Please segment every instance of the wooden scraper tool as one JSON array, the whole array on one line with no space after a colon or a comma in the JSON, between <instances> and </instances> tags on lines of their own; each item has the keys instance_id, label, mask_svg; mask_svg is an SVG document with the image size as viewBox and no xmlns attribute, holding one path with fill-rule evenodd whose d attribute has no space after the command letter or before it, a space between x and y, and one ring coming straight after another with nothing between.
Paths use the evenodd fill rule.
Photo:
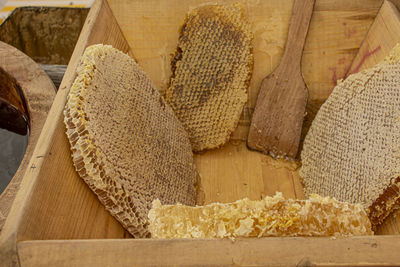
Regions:
<instances>
[{"instance_id":1,"label":"wooden scraper tool","mask_svg":"<svg viewBox=\"0 0 400 267\"><path fill-rule=\"evenodd\" d=\"M301 67L301 58L314 6L315 0L294 0L286 45L284 54L278 67L268 76L262 81L251 123L247 142L249 148L257 150L275 157L284 157L295 158L297 155L308 96L308 90L302 76Z\"/></svg>"}]
</instances>

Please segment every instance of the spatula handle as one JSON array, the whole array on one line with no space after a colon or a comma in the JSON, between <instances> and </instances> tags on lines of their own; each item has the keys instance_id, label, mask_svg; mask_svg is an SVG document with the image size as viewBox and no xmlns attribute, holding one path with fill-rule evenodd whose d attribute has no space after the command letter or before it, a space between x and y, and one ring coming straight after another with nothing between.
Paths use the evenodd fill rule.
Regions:
<instances>
[{"instance_id":1,"label":"spatula handle","mask_svg":"<svg viewBox=\"0 0 400 267\"><path fill-rule=\"evenodd\" d=\"M286 64L290 63L296 67L300 67L301 59L304 46L310 22L312 15L315 0L294 0L292 10L292 14L290 22L288 36L285 49L284 57L282 60L282 64Z\"/></svg>"}]
</instances>

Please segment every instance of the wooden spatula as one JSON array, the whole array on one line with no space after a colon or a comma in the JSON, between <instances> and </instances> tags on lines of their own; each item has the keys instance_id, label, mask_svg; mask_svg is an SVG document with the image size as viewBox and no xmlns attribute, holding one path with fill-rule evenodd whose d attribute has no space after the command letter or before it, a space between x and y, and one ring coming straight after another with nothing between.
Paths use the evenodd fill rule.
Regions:
<instances>
[{"instance_id":1,"label":"wooden spatula","mask_svg":"<svg viewBox=\"0 0 400 267\"><path fill-rule=\"evenodd\" d=\"M315 0L294 0L291 19L288 34L285 51L279 66L268 76L262 81L248 136L248 147L273 156L279 156L295 158L297 154L308 95L308 90L301 73L301 58L311 18Z\"/></svg>"}]
</instances>

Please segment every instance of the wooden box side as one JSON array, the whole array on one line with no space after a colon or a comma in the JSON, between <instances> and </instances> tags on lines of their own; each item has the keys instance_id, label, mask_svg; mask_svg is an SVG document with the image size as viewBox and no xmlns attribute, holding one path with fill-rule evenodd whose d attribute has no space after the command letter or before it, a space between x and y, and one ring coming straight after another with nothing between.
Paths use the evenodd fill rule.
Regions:
<instances>
[{"instance_id":1,"label":"wooden box side","mask_svg":"<svg viewBox=\"0 0 400 267\"><path fill-rule=\"evenodd\" d=\"M97 43L110 44L133 56L127 43L107 2L103 0L97 0L90 11L67 71L49 115L24 178L23 187L17 198L0 239L0 262L4 254L13 253L13 262L17 263L16 250L18 241L19 259L21 265L50 264L86 265L168 264L194 264L214 264L229 265L237 263L245 264L272 265L276 263L294 265L298 263L306 265L310 263L332 264L336 262L345 265L354 265L366 263L377 264L390 264L400 262L394 251L398 250L399 238L390 236L343 239L336 240L313 238L268 238L240 241L233 243L229 240L93 240L82 241L64 239L100 238L122 238L127 235L118 222L111 217L94 195L77 175L72 164L68 142L66 138L62 112L65 104L68 91L75 78L75 69L86 46ZM227 160L236 167L238 162L253 161L260 165L269 160L257 157L246 158L246 153ZM293 175L288 169L266 162L262 170L266 173L276 170L282 171L282 177ZM215 158L205 158L200 162L206 166L206 160L221 159L242 148L235 146L230 150L222 153L215 151ZM273 180L277 188L296 188L296 186L286 186L278 177ZM271 189L266 186L272 184L269 180L263 184L262 194ZM44 239L61 239L57 241L39 241ZM215 173L216 168L210 167L209 173ZM43 255L55 255L43 260ZM130 17L126 17L124 21L128 23ZM346 248L353 253L346 254ZM128 1L122 1L127 5Z\"/></svg>"},{"instance_id":2,"label":"wooden box side","mask_svg":"<svg viewBox=\"0 0 400 267\"><path fill-rule=\"evenodd\" d=\"M152 240L148 239L102 240L27 241L19 243L18 248L21 266L52 266L56 265L77 266L195 266L345 266L375 266L379 265L392 266L400 266L400 236L376 236L374 237L358 237L334 239L330 238L274 238L225 240Z\"/></svg>"},{"instance_id":3,"label":"wooden box side","mask_svg":"<svg viewBox=\"0 0 400 267\"><path fill-rule=\"evenodd\" d=\"M16 243L23 240L64 239L85 238L122 238L129 236L117 221L108 213L88 187L78 176L73 166L70 154L70 148L66 137L63 119L63 111L67 98L68 91L76 76L75 71L84 50L89 45L98 43L109 44L131 55L131 51L106 1L97 0L93 5L89 13L59 90L51 108L32 156L22 182L21 187L14 202L0 237L0 258L4 264L7 260L16 264Z\"/></svg>"},{"instance_id":4,"label":"wooden box side","mask_svg":"<svg viewBox=\"0 0 400 267\"><path fill-rule=\"evenodd\" d=\"M76 76L75 72L81 56L87 46L98 43L109 44L127 53L132 53L106 1L98 0L94 5L82 31L64 78L51 109L42 133L42 138L38 143L36 152L33 156L30 167L25 175L27 180L36 180L25 206L18 230L18 240L45 239L96 238L121 238L125 235L119 223L114 220L100 203L97 198L80 178L72 164L70 147L65 133L64 118L63 112L69 90Z\"/></svg>"}]
</instances>

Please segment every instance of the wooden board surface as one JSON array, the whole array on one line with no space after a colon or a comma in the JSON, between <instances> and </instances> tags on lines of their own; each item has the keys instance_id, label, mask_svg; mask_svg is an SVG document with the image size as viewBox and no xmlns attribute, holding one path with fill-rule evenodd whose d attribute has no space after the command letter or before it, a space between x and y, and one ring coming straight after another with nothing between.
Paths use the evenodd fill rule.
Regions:
<instances>
[{"instance_id":1,"label":"wooden board surface","mask_svg":"<svg viewBox=\"0 0 400 267\"><path fill-rule=\"evenodd\" d=\"M0 194L0 231L1 231L11 207L13 201L19 188L22 178L25 172L44 123L51 105L56 93L53 83L33 60L15 48L0 41L0 68L15 79L7 85L13 85L8 95L2 96L13 104L25 113L29 113L30 123L30 132L29 139L25 154L18 169L10 182L2 194ZM17 87L21 89L26 100L26 106L22 102Z\"/></svg>"},{"instance_id":2,"label":"wooden board surface","mask_svg":"<svg viewBox=\"0 0 400 267\"><path fill-rule=\"evenodd\" d=\"M298 164L294 162L288 162L281 160L274 160L270 157L257 152L248 150L244 142L240 141L232 141L220 149L209 151L203 154L195 156L195 163L200 175L205 196L205 203L218 202L231 202L246 197L253 199L259 199L267 195L272 196L278 191L283 193L284 196L290 198L304 198L302 188L297 170Z\"/></svg>"},{"instance_id":3,"label":"wooden board surface","mask_svg":"<svg viewBox=\"0 0 400 267\"><path fill-rule=\"evenodd\" d=\"M241 140L246 140L251 117L261 81L264 77L273 71L280 61L284 51L293 0L275 1L255 1L240 1L241 2L252 26L254 34L254 70L249 89L249 101L243 112L238 128L227 145L220 149L195 155L195 162L201 176L206 203L217 202L229 202L245 197L257 199L265 195L272 195L277 191L283 192L286 197L304 198L296 165L281 161L276 161L269 157L256 152L249 151ZM340 1L316 0L314 11L302 59L302 69L304 78L309 88L309 99L303 132L303 138L319 108L329 95L338 80L345 77L357 60L353 61L356 55L360 56L358 50L382 4L382 1L361 0L357 1ZM170 56L175 50L180 27L187 11L210 1L192 0L181 2L162 0L151 0L146 2L122 0L109 0L110 6L133 52L135 58L149 75L161 91L165 91L170 75ZM392 15L396 9L391 4L391 10L385 7L378 19L382 21L374 26L372 30L380 33L380 39L371 36L371 40L385 42L390 38L397 39L397 18ZM400 233L399 228L391 223L383 228L378 233ZM239 1L213 1L215 2L231 3ZM367 60L364 64L364 68L368 66Z\"/></svg>"},{"instance_id":4,"label":"wooden board surface","mask_svg":"<svg viewBox=\"0 0 400 267\"><path fill-rule=\"evenodd\" d=\"M65 132L65 127L63 121L63 111L70 87L76 76L75 71L84 50L87 46L98 43L110 44L126 53L131 53L130 49L122 35L118 26L106 2L97 1L87 20L73 54L61 85L48 116L33 156L29 164L30 168L24 176L36 181L30 190L35 193L29 195L24 207L26 211L21 218L17 240L37 239L100 238L122 238L127 235L124 230L116 220L109 214L83 181L79 178L72 164L70 147ZM36 203L46 203L40 206Z\"/></svg>"},{"instance_id":5,"label":"wooden board surface","mask_svg":"<svg viewBox=\"0 0 400 267\"><path fill-rule=\"evenodd\" d=\"M385 1L382 6L376 18L368 32L351 66L347 75L361 71L372 67L383 60L384 58L396 44L400 42L400 13L396 6L390 1Z\"/></svg>"},{"instance_id":6,"label":"wooden board surface","mask_svg":"<svg viewBox=\"0 0 400 267\"><path fill-rule=\"evenodd\" d=\"M21 266L97 266L183 266L292 266L375 266L379 265L390 266L400 266L400 244L398 237L390 236L377 236L375 237L359 237L335 239L323 238L274 238L226 240L144 240L83 240L61 241L31 241L21 242L18 247Z\"/></svg>"},{"instance_id":7,"label":"wooden board surface","mask_svg":"<svg viewBox=\"0 0 400 267\"><path fill-rule=\"evenodd\" d=\"M81 56L86 46L98 43L110 44L124 52L132 54L106 1L98 0L93 6L88 16L66 72L34 150L22 183L3 229L0 235L0 262L6 266L18 265L17 249L16 245L18 241L25 240L49 239L98 238L123 238L129 236L117 221L108 213L95 196L77 174L72 164L70 148L66 136L63 121L63 111L69 89L76 76L75 72Z\"/></svg>"},{"instance_id":8,"label":"wooden board surface","mask_svg":"<svg viewBox=\"0 0 400 267\"><path fill-rule=\"evenodd\" d=\"M376 18L368 32L349 70L348 75L370 68L381 62L384 58L397 43L400 43L400 13L396 6L390 1L385 1L382 6ZM400 209L391 214L378 229L377 234L400 234Z\"/></svg>"},{"instance_id":9,"label":"wooden board surface","mask_svg":"<svg viewBox=\"0 0 400 267\"><path fill-rule=\"evenodd\" d=\"M6 223L7 233L0 237L2 242L12 242L18 240L98 238L125 238L126 234L119 224L110 216L94 195L77 175L72 164L68 143L66 139L62 113L69 88L75 77L75 70L80 56L87 45L98 43L110 44L134 56L159 85L166 84L169 70L169 53L175 49L179 27L189 7L197 6L201 2L193 0L178 3L173 1L166 2L120 1L110 3L122 28L122 33L113 16L107 3L99 0L94 5L89 15L61 86L53 105L24 179L24 190L18 195L18 202L11 212L13 217ZM264 195L272 195L277 191L282 191L286 197L303 197L296 164L273 160L269 157L256 152L249 151L242 141L233 140L221 149L206 152L194 157L200 173L207 203L217 201L226 202L245 197L257 199ZM348 1L317 1L303 60L303 71L311 89L314 99L325 100L334 84L328 68L329 62L348 62L352 60L380 5L381 1L369 1ZM254 99L256 80L268 74L278 63L284 47L288 21L291 10L291 1L271 1L249 1L247 6L255 12L251 17L256 32L255 49L257 54L256 65L260 73L255 74L250 91L250 106ZM356 29L356 33L351 33L347 40L344 36L347 28ZM169 10L172 14L165 17L165 10ZM324 52L327 60L320 60ZM160 66L165 66L165 72L161 71ZM130 49L128 43L133 47L133 54ZM323 75L317 75L324 68ZM241 123L244 128L249 126ZM126 43L123 33L128 40Z\"/></svg>"},{"instance_id":10,"label":"wooden board surface","mask_svg":"<svg viewBox=\"0 0 400 267\"><path fill-rule=\"evenodd\" d=\"M233 137L235 139L246 140L249 123L256 101L261 80L277 67L282 57L285 46L293 0L276 0L218 0L214 1L202 0L173 1L169 0L150 0L146 1L116 0L109 0L110 6L137 60L162 92L165 91L171 73L170 68L170 55L175 52L180 28L187 12L192 9L206 3L241 3L252 27L254 34L254 70L249 89L249 101L244 111L238 128ZM315 116L315 112L329 95L337 79L344 76L352 62L364 37L382 4L382 0L365 0L345 1L318 0L316 1L302 60L302 69L304 77L310 91L310 99L307 109L308 113L307 122ZM306 129L310 125L306 123Z\"/></svg>"},{"instance_id":11,"label":"wooden board surface","mask_svg":"<svg viewBox=\"0 0 400 267\"><path fill-rule=\"evenodd\" d=\"M98 43L110 44L133 55L159 86L164 89L169 77L169 55L175 49L179 28L187 11L202 3L198 0L191 0L180 3L160 0L157 4L154 0L149 2L137 1L111 1L111 10L105 2L97 1L88 17L65 77L55 100L27 173L25 192L31 192L20 197L25 213L19 214L16 207L13 221L8 224L10 233L17 232L16 240L94 238L123 238L127 236L125 231L107 212L94 195L77 175L72 164L69 147L65 134L62 111L64 107L68 90L75 77L75 70L80 56L87 45ZM221 149L206 152L195 156L196 165L202 178L202 184L205 194L205 202L229 202L245 197L255 199L281 191L287 197L304 198L296 168L297 164L273 160L269 157L257 152L249 151L242 141L233 140ZM346 61L352 60L380 5L380 1L367 1L348 2L343 0L333 4L329 1L317 1L303 58L303 73L307 65L316 73L322 69L326 69L327 62L347 55ZM291 10L292 1L247 1L247 8L253 12L249 18L253 24L255 35L255 70L250 91L250 106L254 103L256 92L252 88L278 64L284 47ZM326 83L322 90L309 81L309 86L318 97L325 99L333 84L330 79L318 78L318 85ZM357 28L357 33L342 41L347 26ZM313 61L311 54L320 57L322 52L328 55L326 60ZM116 22L121 25L123 36ZM249 126L245 123L240 123L245 128ZM133 54L129 48L128 43L133 48ZM116 21L112 14L112 10L117 17Z\"/></svg>"},{"instance_id":12,"label":"wooden board surface","mask_svg":"<svg viewBox=\"0 0 400 267\"><path fill-rule=\"evenodd\" d=\"M279 64L285 47L293 0L276 1L270 0L259 1L255 0L247 1L229 0L225 1L215 1L211 3L228 3L241 2L254 31L254 70L249 89L249 100L244 110L238 127L228 144L221 149L195 155L196 165L200 173L205 194L205 203L217 201L227 202L246 197L257 200L263 195L272 195L277 191L282 191L286 197L304 197L301 191L299 177L296 171L286 163L273 161L270 157L254 152L247 151L246 144L238 140L246 140L251 117L261 81L266 76ZM335 84L337 79L345 75L382 3L380 0L340 1L317 0L304 50L302 61L302 71L310 92L303 136L317 110L329 95ZM211 2L204 0L172 1L166 0L132 1L124 0L109 0L110 6L133 52L135 58L153 80L161 92L165 91L170 75L170 55L174 53L177 44L179 29L188 11L203 4Z\"/></svg>"},{"instance_id":13,"label":"wooden board surface","mask_svg":"<svg viewBox=\"0 0 400 267\"><path fill-rule=\"evenodd\" d=\"M87 45L98 43L110 44L135 57L159 84L168 79L159 66L169 69L169 65L158 63L169 58L169 52L174 50L178 34L177 30L188 8L200 4L200 0L178 1L111 1L112 11L106 1L98 0L93 6L84 27L61 86L42 131L15 203L0 238L0 262L10 265L34 266L43 265L127 265L152 263L213 264L275 265L279 263L308 266L312 263L323 265L336 263L344 265L383 264L392 265L400 262L398 255L399 236L368 237L332 240L324 238L274 238L250 239L238 242L227 240L98 240L84 241L64 239L99 239L127 237L126 233L104 208L76 173L73 167L64 127L62 114L69 88L76 76L75 71L79 59ZM316 3L316 12L311 23L309 36L303 58L303 73L312 91L314 107L324 102L334 84L332 77L340 77L346 72L382 1L369 0L361 1L335 1L321 0ZM249 151L241 140L237 138L220 149L196 155L195 160L201 176L206 202L219 201L223 202L232 201L246 196L255 199L281 191L288 197L303 198L295 163L276 161L260 153ZM287 25L290 13L291 0L247 1L247 7L261 5L264 10L253 8L252 22L261 35L254 43L259 47L258 70L263 70L259 77L265 77L279 61L287 32ZM61 239L57 241L23 241L44 239ZM112 9L122 27L122 32L113 16ZM170 17L165 15L166 10L173 13ZM334 65L337 72L328 70ZM241 122L243 130L249 126Z\"/></svg>"}]
</instances>

